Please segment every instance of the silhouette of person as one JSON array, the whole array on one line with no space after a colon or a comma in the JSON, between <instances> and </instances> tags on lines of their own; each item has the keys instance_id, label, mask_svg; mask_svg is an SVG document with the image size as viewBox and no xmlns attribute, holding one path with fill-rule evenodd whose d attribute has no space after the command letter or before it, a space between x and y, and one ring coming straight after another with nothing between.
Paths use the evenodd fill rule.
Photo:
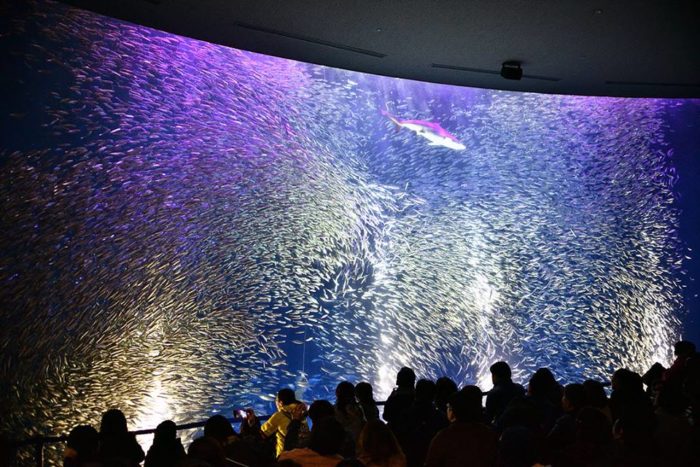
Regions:
<instances>
[{"instance_id":1,"label":"silhouette of person","mask_svg":"<svg viewBox=\"0 0 700 467\"><path fill-rule=\"evenodd\" d=\"M176 437L176 424L169 420L161 423L157 426L154 436L153 444L148 451L145 460L144 467L166 467L174 465L186 455L179 438Z\"/></svg>"},{"instance_id":2,"label":"silhouette of person","mask_svg":"<svg viewBox=\"0 0 700 467\"><path fill-rule=\"evenodd\" d=\"M104 413L102 417L100 429L100 439L99 456L103 464L116 464L134 466L138 466L145 458L144 452L133 434L128 432L126 417L119 409L111 409Z\"/></svg>"},{"instance_id":3,"label":"silhouette of person","mask_svg":"<svg viewBox=\"0 0 700 467\"><path fill-rule=\"evenodd\" d=\"M402 367L397 374L396 387L392 392L384 405L383 419L389 423L402 412L407 409L413 404L415 392L415 384L416 376L413 370L407 367Z\"/></svg>"},{"instance_id":4,"label":"silhouette of person","mask_svg":"<svg viewBox=\"0 0 700 467\"><path fill-rule=\"evenodd\" d=\"M511 378L511 368L505 361L500 361L493 364L490 369L493 384L493 388L487 393L486 404L486 417L488 422L492 423L500 417L512 399L525 394L525 390L522 385L514 383Z\"/></svg>"}]
</instances>

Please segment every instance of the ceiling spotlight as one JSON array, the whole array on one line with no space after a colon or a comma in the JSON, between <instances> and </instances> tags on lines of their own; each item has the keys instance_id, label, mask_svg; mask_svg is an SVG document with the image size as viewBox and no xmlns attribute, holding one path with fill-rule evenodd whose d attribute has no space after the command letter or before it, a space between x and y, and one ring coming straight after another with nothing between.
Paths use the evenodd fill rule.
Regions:
<instances>
[{"instance_id":1,"label":"ceiling spotlight","mask_svg":"<svg viewBox=\"0 0 700 467\"><path fill-rule=\"evenodd\" d=\"M514 61L507 61L503 62L500 74L503 78L511 80L519 80L523 77L523 73L520 62Z\"/></svg>"}]
</instances>

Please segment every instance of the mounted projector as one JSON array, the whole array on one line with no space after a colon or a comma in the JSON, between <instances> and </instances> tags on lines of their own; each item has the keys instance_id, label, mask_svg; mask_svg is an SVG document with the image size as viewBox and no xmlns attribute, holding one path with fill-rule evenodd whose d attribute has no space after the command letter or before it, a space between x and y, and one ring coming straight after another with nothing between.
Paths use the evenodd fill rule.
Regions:
<instances>
[{"instance_id":1,"label":"mounted projector","mask_svg":"<svg viewBox=\"0 0 700 467\"><path fill-rule=\"evenodd\" d=\"M500 74L503 78L511 80L519 80L523 77L523 73L520 62L514 61L507 61L503 62Z\"/></svg>"}]
</instances>

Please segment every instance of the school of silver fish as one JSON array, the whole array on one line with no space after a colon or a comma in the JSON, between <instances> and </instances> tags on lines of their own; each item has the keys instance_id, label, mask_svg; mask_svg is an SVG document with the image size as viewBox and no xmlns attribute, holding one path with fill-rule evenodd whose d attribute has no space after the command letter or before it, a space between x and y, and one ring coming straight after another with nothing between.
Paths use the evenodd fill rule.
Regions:
<instances>
[{"instance_id":1,"label":"school of silver fish","mask_svg":"<svg viewBox=\"0 0 700 467\"><path fill-rule=\"evenodd\" d=\"M10 20L6 38L16 45L26 81L41 88L34 113L9 115L31 133L24 148L0 149L3 242L0 246L0 373L1 429L22 436L65 433L77 423L99 424L100 413L114 406L124 410L133 429L155 427L163 418L190 422L237 405L271 408L270 399L281 385L296 385L306 399L330 396L342 378L373 383L377 400L387 397L400 366L414 367L419 377L450 376L460 384L473 383L489 389L488 366L498 359L509 361L519 382L541 365L551 367L559 380L606 379L617 366L642 371L655 361L669 361L669 344L680 334L681 282L685 252L679 239L672 149L664 136L675 101L553 96L458 88L366 75L263 56L167 34L53 3L33 2ZM463 152L430 146L410 131L397 131L380 112L389 102L397 116L438 122L467 146Z\"/></svg>"}]
</instances>

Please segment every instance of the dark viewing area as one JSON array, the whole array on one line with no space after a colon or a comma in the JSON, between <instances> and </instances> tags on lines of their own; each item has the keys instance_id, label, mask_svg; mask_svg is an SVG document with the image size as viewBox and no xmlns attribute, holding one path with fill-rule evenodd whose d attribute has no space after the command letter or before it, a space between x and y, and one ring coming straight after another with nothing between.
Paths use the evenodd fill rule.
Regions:
<instances>
[{"instance_id":1,"label":"dark viewing area","mask_svg":"<svg viewBox=\"0 0 700 467\"><path fill-rule=\"evenodd\" d=\"M529 467L700 466L700 228L700 2L375 0L353 2L130 0L83 1L11 0L0 4L1 91L0 151L0 466L143 467L296 467Z\"/></svg>"}]
</instances>

